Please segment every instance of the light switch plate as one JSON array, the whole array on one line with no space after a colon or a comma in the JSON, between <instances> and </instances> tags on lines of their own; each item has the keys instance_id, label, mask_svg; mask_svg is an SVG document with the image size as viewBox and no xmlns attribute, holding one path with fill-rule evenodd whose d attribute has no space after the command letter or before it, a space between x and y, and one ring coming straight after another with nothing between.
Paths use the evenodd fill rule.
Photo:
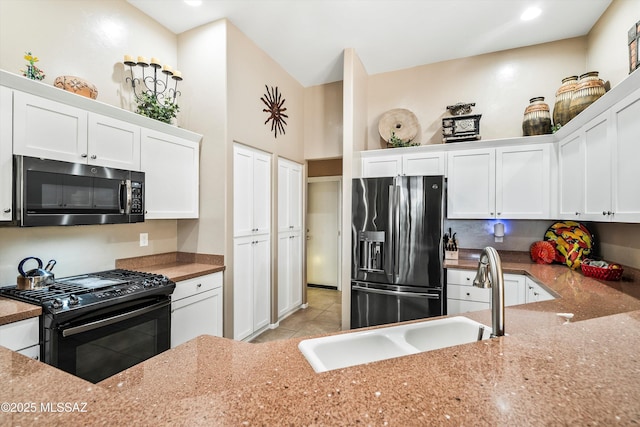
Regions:
<instances>
[{"instance_id":1,"label":"light switch plate","mask_svg":"<svg viewBox=\"0 0 640 427\"><path fill-rule=\"evenodd\" d=\"M148 233L140 233L139 240L140 247L148 246Z\"/></svg>"}]
</instances>

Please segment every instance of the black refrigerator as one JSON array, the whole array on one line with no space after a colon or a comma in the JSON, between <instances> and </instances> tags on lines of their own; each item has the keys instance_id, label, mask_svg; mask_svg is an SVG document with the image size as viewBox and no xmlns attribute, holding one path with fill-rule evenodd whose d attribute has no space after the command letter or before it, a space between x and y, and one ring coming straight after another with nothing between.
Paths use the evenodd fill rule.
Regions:
<instances>
[{"instance_id":1,"label":"black refrigerator","mask_svg":"<svg viewBox=\"0 0 640 427\"><path fill-rule=\"evenodd\" d=\"M362 178L353 180L352 217L351 316L351 328L357 328L444 315L443 277L443 254L444 176L398 176L391 178Z\"/></svg>"}]
</instances>

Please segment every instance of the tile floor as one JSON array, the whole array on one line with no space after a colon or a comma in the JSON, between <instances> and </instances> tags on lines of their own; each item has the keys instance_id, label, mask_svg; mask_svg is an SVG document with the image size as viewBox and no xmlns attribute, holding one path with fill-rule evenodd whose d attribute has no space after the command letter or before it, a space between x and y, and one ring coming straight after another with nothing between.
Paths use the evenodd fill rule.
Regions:
<instances>
[{"instance_id":1,"label":"tile floor","mask_svg":"<svg viewBox=\"0 0 640 427\"><path fill-rule=\"evenodd\" d=\"M260 335L252 340L253 343L259 343L297 337L303 337L333 332L341 331L341 292L335 290L311 287L307 287L307 293L308 308L297 311L280 321L279 327L265 331Z\"/></svg>"}]
</instances>

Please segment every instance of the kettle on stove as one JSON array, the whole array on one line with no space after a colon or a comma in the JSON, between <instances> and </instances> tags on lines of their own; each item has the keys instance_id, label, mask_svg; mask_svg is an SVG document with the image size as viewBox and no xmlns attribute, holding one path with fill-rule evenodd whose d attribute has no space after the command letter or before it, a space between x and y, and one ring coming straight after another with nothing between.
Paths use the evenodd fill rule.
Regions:
<instances>
[{"instance_id":1,"label":"kettle on stove","mask_svg":"<svg viewBox=\"0 0 640 427\"><path fill-rule=\"evenodd\" d=\"M21 290L30 290L42 288L54 283L55 277L51 271L56 263L53 259L48 262L44 269L41 259L34 257L26 257L18 264L18 270L20 274L17 278L17 288ZM30 260L35 260L38 264L37 268L24 272L24 264Z\"/></svg>"}]
</instances>

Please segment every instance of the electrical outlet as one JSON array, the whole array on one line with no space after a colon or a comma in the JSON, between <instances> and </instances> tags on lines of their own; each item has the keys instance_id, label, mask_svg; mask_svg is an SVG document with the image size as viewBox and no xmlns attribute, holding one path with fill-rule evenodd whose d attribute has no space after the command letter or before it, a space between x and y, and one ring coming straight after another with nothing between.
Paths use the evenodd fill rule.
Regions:
<instances>
[{"instance_id":1,"label":"electrical outlet","mask_svg":"<svg viewBox=\"0 0 640 427\"><path fill-rule=\"evenodd\" d=\"M148 233L140 233L139 240L140 247L148 246Z\"/></svg>"}]
</instances>

